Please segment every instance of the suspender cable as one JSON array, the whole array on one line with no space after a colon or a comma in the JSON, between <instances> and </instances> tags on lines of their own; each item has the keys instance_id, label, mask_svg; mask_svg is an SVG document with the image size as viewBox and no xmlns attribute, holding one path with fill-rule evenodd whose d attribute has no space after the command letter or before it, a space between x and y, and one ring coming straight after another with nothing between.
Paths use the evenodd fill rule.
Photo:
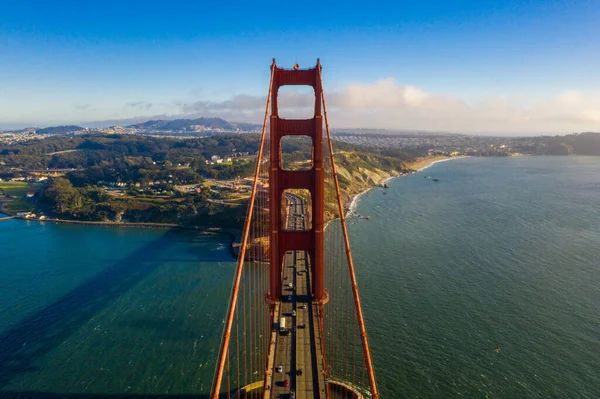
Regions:
<instances>
[{"instance_id":1,"label":"suspender cable","mask_svg":"<svg viewBox=\"0 0 600 399\"><path fill-rule=\"evenodd\" d=\"M330 130L328 122L324 92L321 90L322 101L329 147L331 159L333 174L337 196L338 207L340 214L342 231L345 243L347 257L354 298L360 329L361 339L368 373L372 396L373 399L379 399L371 356L369 348L366 330L359 296L354 267L351 254L351 250L347 232L345 217L343 210L343 206L340 194L339 185L332 144ZM319 67L319 78L322 83L321 70Z\"/></svg>"},{"instance_id":2,"label":"suspender cable","mask_svg":"<svg viewBox=\"0 0 600 399\"><path fill-rule=\"evenodd\" d=\"M237 377L236 382L239 387L241 385L240 372L240 359L239 332L239 306L236 312L236 333L235 331L236 337L236 355L237 373Z\"/></svg>"},{"instance_id":3,"label":"suspender cable","mask_svg":"<svg viewBox=\"0 0 600 399\"><path fill-rule=\"evenodd\" d=\"M272 88L274 78L275 68L273 65L272 70L265 114L255 173L254 182L250 199L242 244L240 250L236 274L232 291L230 307L228 312L223 341L220 352L216 378L214 384L211 397L213 399L218 399L229 345L232 326L236 305L238 298L239 286L242 274L250 227L256 193L262 155L266 132L266 127Z\"/></svg>"}]
</instances>

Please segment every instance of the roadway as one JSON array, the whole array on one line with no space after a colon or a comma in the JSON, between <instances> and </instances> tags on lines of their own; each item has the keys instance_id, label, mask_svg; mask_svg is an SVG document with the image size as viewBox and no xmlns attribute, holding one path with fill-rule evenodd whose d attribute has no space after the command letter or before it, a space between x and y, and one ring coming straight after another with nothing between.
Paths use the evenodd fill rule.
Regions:
<instances>
[{"instance_id":1,"label":"roadway","mask_svg":"<svg viewBox=\"0 0 600 399\"><path fill-rule=\"evenodd\" d=\"M319 332L317 326L317 305L312 303L310 282L311 278L310 266L305 251L288 251L285 255L282 276L282 289L279 310L275 323L279 327L279 321L283 316L286 320L286 326L290 331L288 335L277 333L275 345L275 352L270 389L265 397L272 399L284 399L292 397L291 392L295 392L295 399L325 398L324 381L322 370L322 355L320 349ZM288 201L286 228L290 230L305 230L307 223L304 215L306 212L306 204L304 200L296 195L286 194ZM278 366L282 366L282 372L277 372ZM288 386L284 385L287 379Z\"/></svg>"}]
</instances>

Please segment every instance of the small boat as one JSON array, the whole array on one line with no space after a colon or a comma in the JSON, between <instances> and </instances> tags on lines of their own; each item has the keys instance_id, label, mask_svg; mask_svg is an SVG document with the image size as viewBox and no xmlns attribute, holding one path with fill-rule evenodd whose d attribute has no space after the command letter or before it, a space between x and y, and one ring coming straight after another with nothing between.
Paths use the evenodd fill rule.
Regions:
<instances>
[{"instance_id":1,"label":"small boat","mask_svg":"<svg viewBox=\"0 0 600 399\"><path fill-rule=\"evenodd\" d=\"M439 182L439 179L433 179L434 182Z\"/></svg>"}]
</instances>

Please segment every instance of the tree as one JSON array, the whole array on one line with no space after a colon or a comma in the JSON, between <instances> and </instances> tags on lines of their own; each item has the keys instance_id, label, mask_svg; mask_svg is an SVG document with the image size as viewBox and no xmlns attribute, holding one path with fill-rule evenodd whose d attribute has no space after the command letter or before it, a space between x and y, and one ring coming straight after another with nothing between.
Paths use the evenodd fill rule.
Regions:
<instances>
[{"instance_id":1,"label":"tree","mask_svg":"<svg viewBox=\"0 0 600 399\"><path fill-rule=\"evenodd\" d=\"M43 194L43 200L49 203L54 213L61 214L69 212L71 213L82 206L82 196L77 189L73 187L70 181L64 178L57 177L52 179Z\"/></svg>"}]
</instances>

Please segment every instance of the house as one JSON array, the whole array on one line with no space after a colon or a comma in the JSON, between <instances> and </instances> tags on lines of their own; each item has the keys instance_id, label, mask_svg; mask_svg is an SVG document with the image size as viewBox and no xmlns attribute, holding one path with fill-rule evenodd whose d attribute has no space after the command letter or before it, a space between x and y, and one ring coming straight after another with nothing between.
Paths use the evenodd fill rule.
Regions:
<instances>
[{"instance_id":1,"label":"house","mask_svg":"<svg viewBox=\"0 0 600 399\"><path fill-rule=\"evenodd\" d=\"M26 198L31 198L35 196L35 192L27 192L26 194Z\"/></svg>"},{"instance_id":2,"label":"house","mask_svg":"<svg viewBox=\"0 0 600 399\"><path fill-rule=\"evenodd\" d=\"M212 161L216 161L221 158L217 155L213 155L212 157L211 155L211 159Z\"/></svg>"}]
</instances>

